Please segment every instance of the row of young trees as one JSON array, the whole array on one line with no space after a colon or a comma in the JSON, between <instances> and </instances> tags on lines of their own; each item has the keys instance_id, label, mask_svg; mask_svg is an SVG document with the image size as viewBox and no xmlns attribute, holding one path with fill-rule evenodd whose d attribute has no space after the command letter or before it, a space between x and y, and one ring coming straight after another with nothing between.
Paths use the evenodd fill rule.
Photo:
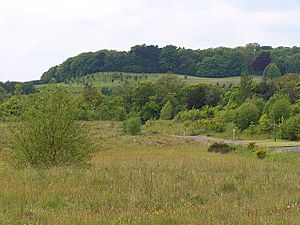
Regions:
<instances>
[{"instance_id":1,"label":"row of young trees","mask_svg":"<svg viewBox=\"0 0 300 225\"><path fill-rule=\"evenodd\" d=\"M300 73L300 48L296 47L291 48L287 47L283 47L273 48L269 46L261 46L258 44L249 44L244 47L228 48L223 47L200 50L196 50L181 48L171 45L166 46L162 48L152 45L147 46L146 44L133 46L130 51L101 50L96 52L83 53L77 56L69 58L60 65L52 67L42 75L41 80L47 82L53 81L56 82L68 81L74 78L97 72L111 71L143 73L171 73L184 74L205 77L220 77L239 76L243 73L262 74L266 67L272 62L278 65L281 74L290 73Z\"/></svg>"}]
</instances>

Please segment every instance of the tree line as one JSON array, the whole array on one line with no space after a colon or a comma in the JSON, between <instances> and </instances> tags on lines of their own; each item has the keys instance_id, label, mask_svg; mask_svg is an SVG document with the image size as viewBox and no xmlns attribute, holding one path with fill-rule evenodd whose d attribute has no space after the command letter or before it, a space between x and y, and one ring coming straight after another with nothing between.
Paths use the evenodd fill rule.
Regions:
<instances>
[{"instance_id":1,"label":"tree line","mask_svg":"<svg viewBox=\"0 0 300 225\"><path fill-rule=\"evenodd\" d=\"M75 78L98 72L112 72L116 71L121 72L144 73L169 73L184 74L202 77L222 77L239 76L242 74L253 74L262 75L263 72L270 63L274 63L278 67L281 74L292 73L300 73L300 47L280 47L274 48L270 46L262 46L253 42L243 47L229 48L224 47L193 50L170 45L161 48L156 45L137 45L133 47L128 51L102 50L95 52L91 52L83 53L77 56L69 58L61 64L51 68L42 75L41 80L44 82L65 82Z\"/></svg>"},{"instance_id":2,"label":"tree line","mask_svg":"<svg viewBox=\"0 0 300 225\"><path fill-rule=\"evenodd\" d=\"M201 84L193 85L187 84L175 76L165 75L155 82L146 81L134 83L124 84L114 87L109 91L105 89L98 89L90 85L86 85L80 95L72 93L65 93L71 96L77 104L76 119L80 121L101 120L131 121L124 123L126 130L130 130L133 125L146 124L150 121L159 119L178 121L188 128L190 135L200 134L205 135L224 132L234 125L239 131L254 134L260 133L297 141L300 137L300 74L287 74L270 80L267 76L259 83L253 82L253 77L248 75L242 75L239 84L231 85L211 85ZM0 102L0 121L16 121L24 112L24 105L32 95L26 95L20 91L19 84L14 95ZM268 70L264 73L273 73L272 63Z\"/></svg>"}]
</instances>

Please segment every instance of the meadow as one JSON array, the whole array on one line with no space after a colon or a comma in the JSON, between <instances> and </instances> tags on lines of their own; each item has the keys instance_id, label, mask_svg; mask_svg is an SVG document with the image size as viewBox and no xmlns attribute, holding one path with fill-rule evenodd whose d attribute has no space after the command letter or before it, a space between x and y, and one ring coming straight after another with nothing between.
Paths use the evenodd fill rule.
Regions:
<instances>
[{"instance_id":1,"label":"meadow","mask_svg":"<svg viewBox=\"0 0 300 225\"><path fill-rule=\"evenodd\" d=\"M66 88L75 92L81 91L83 87L87 84L89 84L97 88L101 88L106 87L110 88L117 87L123 84L135 84L138 82L151 82L153 83L158 81L162 76L167 75L171 75L188 84L194 84L223 85L230 86L228 85L236 84L240 83L240 76L233 77L219 78L207 78L191 76L186 75L172 74L148 73L136 73L114 72L101 72L97 73L91 74L85 76L73 79L66 83L59 83L56 85ZM253 82L259 82L262 80L262 76L253 76ZM39 88L46 85L35 85Z\"/></svg>"},{"instance_id":2,"label":"meadow","mask_svg":"<svg viewBox=\"0 0 300 225\"><path fill-rule=\"evenodd\" d=\"M299 153L271 151L265 160L258 160L252 152L236 152L228 154L207 153L208 143L193 140L176 138L164 130L153 130L152 126L144 126L141 134L136 136L130 136L123 133L121 122L87 122L86 126L90 129L90 133L94 146L94 151L88 168L65 167L46 170L35 170L30 168L19 170L12 168L8 163L11 150L9 140L10 134L8 130L9 124L1 122L0 137L0 224L240 224L300 224L300 170L299 165L300 157ZM181 128L173 127L174 131Z\"/></svg>"}]
</instances>

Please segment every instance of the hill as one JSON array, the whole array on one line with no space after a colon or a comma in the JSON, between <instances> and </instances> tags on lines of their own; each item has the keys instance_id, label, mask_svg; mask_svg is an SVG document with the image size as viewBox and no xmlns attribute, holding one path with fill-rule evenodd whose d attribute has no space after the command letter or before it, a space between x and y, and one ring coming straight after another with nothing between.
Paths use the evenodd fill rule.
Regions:
<instances>
[{"instance_id":1,"label":"hill","mask_svg":"<svg viewBox=\"0 0 300 225\"><path fill-rule=\"evenodd\" d=\"M249 44L244 47L229 48L221 47L212 49L196 50L181 48L171 45L166 46L162 48L152 45L147 46L146 44L133 46L130 51L100 50L101 51L83 53L77 56L69 58L61 64L51 68L41 76L41 80L45 82L68 82L72 79L85 76L89 74L100 72L110 72L114 71L134 73L168 73L185 74L198 77L217 78L240 76L243 73L262 75L266 67L271 63L276 64L281 74L290 73L300 73L300 48L296 47L291 48L285 47L272 48L271 46L261 46L258 44Z\"/></svg>"}]
</instances>

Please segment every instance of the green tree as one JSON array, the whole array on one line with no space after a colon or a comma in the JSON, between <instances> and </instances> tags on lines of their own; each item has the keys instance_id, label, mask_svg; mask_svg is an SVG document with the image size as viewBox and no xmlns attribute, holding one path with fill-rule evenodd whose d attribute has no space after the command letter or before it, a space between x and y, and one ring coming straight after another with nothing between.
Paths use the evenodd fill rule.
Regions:
<instances>
[{"instance_id":1,"label":"green tree","mask_svg":"<svg viewBox=\"0 0 300 225\"><path fill-rule=\"evenodd\" d=\"M289 115L290 117L291 110L290 108L291 104L288 99L285 99L283 98L278 100L271 105L269 109L269 117L272 122L278 123L283 119L288 119Z\"/></svg>"},{"instance_id":2,"label":"green tree","mask_svg":"<svg viewBox=\"0 0 300 225\"><path fill-rule=\"evenodd\" d=\"M259 131L262 132L268 132L272 130L272 124L267 115L265 114L264 114L260 117L259 122Z\"/></svg>"},{"instance_id":3,"label":"green tree","mask_svg":"<svg viewBox=\"0 0 300 225\"><path fill-rule=\"evenodd\" d=\"M140 133L142 124L140 117L134 116L136 117L131 117L126 120L123 125L123 128L124 132L125 132L132 135L136 135Z\"/></svg>"},{"instance_id":4,"label":"green tree","mask_svg":"<svg viewBox=\"0 0 300 225\"><path fill-rule=\"evenodd\" d=\"M248 128L250 124L257 124L260 117L259 110L256 106L255 104L246 102L238 108L236 114L235 118L235 122L238 128L242 130L243 130Z\"/></svg>"},{"instance_id":5,"label":"green tree","mask_svg":"<svg viewBox=\"0 0 300 225\"><path fill-rule=\"evenodd\" d=\"M290 140L295 141L300 139L300 115L298 114L297 116L291 117L285 121L280 125L280 132L281 138Z\"/></svg>"},{"instance_id":6,"label":"green tree","mask_svg":"<svg viewBox=\"0 0 300 225\"><path fill-rule=\"evenodd\" d=\"M271 63L264 69L263 74L263 76L268 78L273 79L281 76L281 73L278 67L275 63Z\"/></svg>"},{"instance_id":7,"label":"green tree","mask_svg":"<svg viewBox=\"0 0 300 225\"><path fill-rule=\"evenodd\" d=\"M77 114L76 99L69 95L63 89L57 88L52 89L47 89L43 90L39 93L35 94L30 98L26 107L26 110L22 117L21 123L17 127L17 129L14 135L14 142L15 158L19 164L28 164L34 167L40 167L49 168L55 166L81 165L87 162L90 151L90 142L85 130L79 122L75 121L76 115Z\"/></svg>"},{"instance_id":8,"label":"green tree","mask_svg":"<svg viewBox=\"0 0 300 225\"><path fill-rule=\"evenodd\" d=\"M178 61L177 51L177 47L172 45L168 45L163 48L162 49L160 53L160 70L164 72L175 72L178 66Z\"/></svg>"},{"instance_id":9,"label":"green tree","mask_svg":"<svg viewBox=\"0 0 300 225\"><path fill-rule=\"evenodd\" d=\"M254 82L253 81L253 77L245 74L242 74L240 84L240 88L239 103L243 103L246 99L252 97L253 93L253 86Z\"/></svg>"},{"instance_id":10,"label":"green tree","mask_svg":"<svg viewBox=\"0 0 300 225\"><path fill-rule=\"evenodd\" d=\"M88 106L90 108L94 109L100 106L104 98L102 94L96 88L89 85L86 85L83 90L82 95L84 101Z\"/></svg>"},{"instance_id":11,"label":"green tree","mask_svg":"<svg viewBox=\"0 0 300 225\"><path fill-rule=\"evenodd\" d=\"M154 119L158 119L159 117L161 108L160 107L154 100L150 100L150 101L146 103L144 107L142 108L141 113L141 117L144 124L147 120Z\"/></svg>"},{"instance_id":12,"label":"green tree","mask_svg":"<svg viewBox=\"0 0 300 225\"><path fill-rule=\"evenodd\" d=\"M135 103L133 104L139 108L141 108L149 101L150 97L154 96L155 94L155 93L154 85L151 83L146 82L148 83L143 83L139 84L133 89L132 96L132 101Z\"/></svg>"},{"instance_id":13,"label":"green tree","mask_svg":"<svg viewBox=\"0 0 300 225\"><path fill-rule=\"evenodd\" d=\"M202 60L202 61L197 64L197 75L203 77L222 77L226 76L226 62L224 58L220 56L216 55L217 56L207 57Z\"/></svg>"},{"instance_id":14,"label":"green tree","mask_svg":"<svg viewBox=\"0 0 300 225\"><path fill-rule=\"evenodd\" d=\"M172 105L170 101L168 101L164 106L161 111L160 114L160 119L164 120L168 120L172 119Z\"/></svg>"}]
</instances>

